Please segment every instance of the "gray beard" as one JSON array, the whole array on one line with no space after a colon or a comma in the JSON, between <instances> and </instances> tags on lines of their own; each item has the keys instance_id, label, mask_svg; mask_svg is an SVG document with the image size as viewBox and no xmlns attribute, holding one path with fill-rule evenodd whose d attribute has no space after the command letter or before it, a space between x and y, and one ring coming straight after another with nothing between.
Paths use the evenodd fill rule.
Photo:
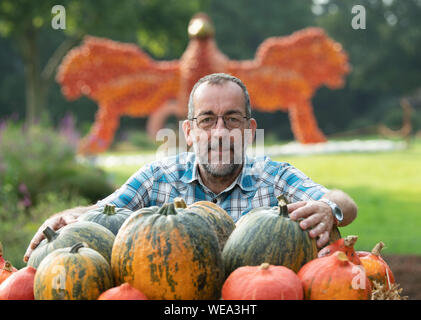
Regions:
<instances>
[{"instance_id":1,"label":"gray beard","mask_svg":"<svg viewBox=\"0 0 421 320\"><path fill-rule=\"evenodd\" d=\"M212 164L206 163L201 165L206 172L210 175L216 177L220 177L229 176L233 174L242 164L233 164L235 163L227 164Z\"/></svg>"},{"instance_id":2,"label":"gray beard","mask_svg":"<svg viewBox=\"0 0 421 320\"><path fill-rule=\"evenodd\" d=\"M193 144L193 148L199 161L199 163L205 172L211 176L219 178L222 177L228 177L233 174L237 171L237 169L241 167L244 161L244 157L242 155L240 160L238 160L238 156L233 159L229 159L230 163L212 163L212 158L209 164L208 157L208 152L212 152L210 149L206 149L206 154L201 154L197 144Z\"/></svg>"}]
</instances>

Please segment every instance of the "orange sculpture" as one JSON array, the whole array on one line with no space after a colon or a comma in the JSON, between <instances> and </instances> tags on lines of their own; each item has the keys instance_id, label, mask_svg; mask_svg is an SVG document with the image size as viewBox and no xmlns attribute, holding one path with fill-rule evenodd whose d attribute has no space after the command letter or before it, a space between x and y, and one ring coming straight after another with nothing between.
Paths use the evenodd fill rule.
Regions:
<instances>
[{"instance_id":1,"label":"orange sculpture","mask_svg":"<svg viewBox=\"0 0 421 320\"><path fill-rule=\"evenodd\" d=\"M56 80L61 84L63 93L69 100L85 95L96 101L99 107L94 124L90 132L81 142L79 151L84 154L92 154L101 152L107 149L112 141L121 116L142 117L149 116L147 127L149 135L154 137L157 131L164 126L167 118L171 115L183 120L187 114L187 106L189 94L195 82L205 75L217 72L229 73L241 79L248 88L253 108L269 112L280 110L289 111L290 122L295 139L302 143L313 143L327 141L318 126L313 111L311 99L316 89L323 85L333 88L340 88L344 82L343 78L349 71L348 59L340 44L333 41L319 28L309 28L296 32L289 36L268 38L260 45L253 60L233 61L219 51L214 38L214 27L206 14L200 13L191 18L188 28L190 40L187 48L179 60L169 61L155 61L135 45L116 42L111 40L87 36L82 45L73 49L67 54L59 68Z\"/></svg>"}]
</instances>

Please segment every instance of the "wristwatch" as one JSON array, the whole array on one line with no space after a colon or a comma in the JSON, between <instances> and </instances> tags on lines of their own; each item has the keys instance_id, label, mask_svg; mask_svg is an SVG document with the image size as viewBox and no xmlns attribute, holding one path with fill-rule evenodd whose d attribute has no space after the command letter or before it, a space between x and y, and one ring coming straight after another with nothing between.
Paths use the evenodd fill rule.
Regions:
<instances>
[{"instance_id":1,"label":"wristwatch","mask_svg":"<svg viewBox=\"0 0 421 320\"><path fill-rule=\"evenodd\" d=\"M329 205L332 211L332 212L334 219L335 225L336 225L340 224L343 220L343 213L339 206L334 202L325 198L321 198L323 199L319 199L319 201L323 202Z\"/></svg>"}]
</instances>

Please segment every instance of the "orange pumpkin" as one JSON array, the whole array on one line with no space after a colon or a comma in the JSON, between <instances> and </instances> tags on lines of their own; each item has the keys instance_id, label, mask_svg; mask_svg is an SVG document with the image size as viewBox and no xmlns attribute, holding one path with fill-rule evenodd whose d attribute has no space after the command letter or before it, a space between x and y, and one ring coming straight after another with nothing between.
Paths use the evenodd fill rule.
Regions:
<instances>
[{"instance_id":1,"label":"orange pumpkin","mask_svg":"<svg viewBox=\"0 0 421 320\"><path fill-rule=\"evenodd\" d=\"M111 288L104 292L99 296L98 300L148 300L146 296L140 291L135 288L133 288L130 284L126 282L119 286L112 288Z\"/></svg>"},{"instance_id":2,"label":"orange pumpkin","mask_svg":"<svg viewBox=\"0 0 421 320\"><path fill-rule=\"evenodd\" d=\"M1 271L4 267L6 263L6 259L5 261L3 254L4 254L2 243L0 241L0 269ZM15 271L17 271L17 269L12 266L12 269ZM0 282L1 284L1 280Z\"/></svg>"},{"instance_id":3,"label":"orange pumpkin","mask_svg":"<svg viewBox=\"0 0 421 320\"><path fill-rule=\"evenodd\" d=\"M5 263L5 260L3 256L3 247L0 241L0 269L2 269Z\"/></svg>"},{"instance_id":4,"label":"orange pumpkin","mask_svg":"<svg viewBox=\"0 0 421 320\"><path fill-rule=\"evenodd\" d=\"M17 271L12 265L9 261L5 261L3 266L0 270L0 284L3 282L15 272Z\"/></svg>"},{"instance_id":5,"label":"orange pumpkin","mask_svg":"<svg viewBox=\"0 0 421 320\"><path fill-rule=\"evenodd\" d=\"M15 272L3 282L0 286L0 300L34 300L34 293L33 289L34 279L36 271L33 267L27 266Z\"/></svg>"},{"instance_id":6,"label":"orange pumpkin","mask_svg":"<svg viewBox=\"0 0 421 320\"><path fill-rule=\"evenodd\" d=\"M238 268L229 275L224 284L222 290L222 296L223 300L303 300L303 289L301 281L298 277L291 269L281 266L270 265L269 263L264 263L259 266L245 266Z\"/></svg>"},{"instance_id":7,"label":"orange pumpkin","mask_svg":"<svg viewBox=\"0 0 421 320\"><path fill-rule=\"evenodd\" d=\"M304 265L297 274L302 282L304 290L304 299L311 300L370 300L372 287L363 267L352 263L344 252L338 251L331 255L315 259Z\"/></svg>"},{"instance_id":8,"label":"orange pumpkin","mask_svg":"<svg viewBox=\"0 0 421 320\"><path fill-rule=\"evenodd\" d=\"M354 246L358 238L359 237L355 235L351 235L344 238L342 238L336 241L319 251L318 256L320 258L326 256L332 255L334 252L341 251L345 253L350 261L355 264L361 264L360 260L356 252L355 251Z\"/></svg>"},{"instance_id":9,"label":"orange pumpkin","mask_svg":"<svg viewBox=\"0 0 421 320\"><path fill-rule=\"evenodd\" d=\"M376 281L386 285L388 289L392 286L390 285L396 282L393 274L390 268L386 262L381 256L381 251L384 247L384 243L382 241L375 245L375 246L371 252L357 251L357 254L361 263L364 267L366 271L367 275L371 282Z\"/></svg>"}]
</instances>

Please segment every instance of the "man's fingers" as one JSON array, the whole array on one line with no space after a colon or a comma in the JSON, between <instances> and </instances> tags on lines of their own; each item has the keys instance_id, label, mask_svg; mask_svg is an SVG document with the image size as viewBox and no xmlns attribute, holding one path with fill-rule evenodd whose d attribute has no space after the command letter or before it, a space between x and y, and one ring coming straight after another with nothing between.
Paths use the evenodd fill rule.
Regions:
<instances>
[{"instance_id":1,"label":"man's fingers","mask_svg":"<svg viewBox=\"0 0 421 320\"><path fill-rule=\"evenodd\" d=\"M34 250L45 237L45 236L42 232L38 232L30 243L30 249Z\"/></svg>"},{"instance_id":2,"label":"man's fingers","mask_svg":"<svg viewBox=\"0 0 421 320\"><path fill-rule=\"evenodd\" d=\"M297 202L291 203L287 205L288 209L288 213L290 213L297 209L306 205L308 203L305 201L301 201Z\"/></svg>"},{"instance_id":3,"label":"man's fingers","mask_svg":"<svg viewBox=\"0 0 421 320\"><path fill-rule=\"evenodd\" d=\"M314 214L303 220L299 223L301 228L304 230L312 227L315 226L320 223L322 219L322 215L318 214Z\"/></svg>"},{"instance_id":4,"label":"man's fingers","mask_svg":"<svg viewBox=\"0 0 421 320\"><path fill-rule=\"evenodd\" d=\"M296 220L300 218L305 218L315 213L316 211L314 207L311 203L306 203L305 201L305 204L291 212L290 217L292 220Z\"/></svg>"},{"instance_id":5,"label":"man's fingers","mask_svg":"<svg viewBox=\"0 0 421 320\"><path fill-rule=\"evenodd\" d=\"M319 202L315 201L299 201L301 202L292 203L288 205L288 210L290 214L290 218L293 220L303 219L299 224L302 229L304 230L312 228L309 232L310 238L318 238L317 242L317 246L320 247L324 246L328 241L333 219L330 211L330 208L326 208L324 203L322 207Z\"/></svg>"},{"instance_id":6,"label":"man's fingers","mask_svg":"<svg viewBox=\"0 0 421 320\"><path fill-rule=\"evenodd\" d=\"M74 216L65 216L67 217L63 218L63 222L64 222L59 228L66 225L73 223L78 221L77 218L72 217Z\"/></svg>"},{"instance_id":7,"label":"man's fingers","mask_svg":"<svg viewBox=\"0 0 421 320\"><path fill-rule=\"evenodd\" d=\"M315 238L319 236L323 233L327 231L328 233L329 231L329 227L327 223L323 221L322 221L314 227L309 233L310 237Z\"/></svg>"},{"instance_id":8,"label":"man's fingers","mask_svg":"<svg viewBox=\"0 0 421 320\"><path fill-rule=\"evenodd\" d=\"M31 241L24 255L23 261L26 262L29 260L30 255L31 255L33 250L37 247L44 237L45 236L41 233L43 232L38 231Z\"/></svg>"},{"instance_id":9,"label":"man's fingers","mask_svg":"<svg viewBox=\"0 0 421 320\"><path fill-rule=\"evenodd\" d=\"M39 244L45 237L43 233L42 232L45 228L45 226L41 226L36 233L30 243L24 255L23 260L25 262L27 262L32 252Z\"/></svg>"},{"instance_id":10,"label":"man's fingers","mask_svg":"<svg viewBox=\"0 0 421 320\"><path fill-rule=\"evenodd\" d=\"M316 243L318 248L322 248L324 245L328 243L329 239L329 233L330 232L326 231L322 233Z\"/></svg>"},{"instance_id":11,"label":"man's fingers","mask_svg":"<svg viewBox=\"0 0 421 320\"><path fill-rule=\"evenodd\" d=\"M24 255L23 259L24 263L28 261L30 256L39 244L45 237L44 233L43 232L47 226L54 230L56 230L69 223L75 219L73 218L66 219L62 217L57 217L50 220L47 220L38 230L31 241ZM69 219L69 222L65 221Z\"/></svg>"},{"instance_id":12,"label":"man's fingers","mask_svg":"<svg viewBox=\"0 0 421 320\"><path fill-rule=\"evenodd\" d=\"M28 261L30 256L32 252L32 249L29 247L28 247L24 255L23 260L25 263Z\"/></svg>"}]
</instances>

